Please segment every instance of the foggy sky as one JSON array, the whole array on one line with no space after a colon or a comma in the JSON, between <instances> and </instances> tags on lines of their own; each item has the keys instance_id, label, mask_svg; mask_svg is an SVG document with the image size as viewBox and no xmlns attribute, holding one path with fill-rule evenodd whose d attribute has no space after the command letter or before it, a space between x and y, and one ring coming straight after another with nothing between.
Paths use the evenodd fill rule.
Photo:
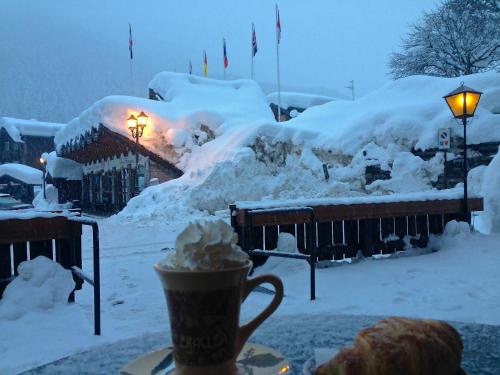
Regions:
<instances>
[{"instance_id":1,"label":"foggy sky","mask_svg":"<svg viewBox=\"0 0 500 375\"><path fill-rule=\"evenodd\" d=\"M187 72L189 59L193 62L193 73L202 75L202 52L207 50L210 77L222 78L222 38L226 37L229 59L228 78L248 78L250 74L251 38L251 21L255 23L259 49L255 60L256 78L266 92L276 90L276 64L274 2L266 0L237 1L233 0L201 1L165 0L2 0L0 7L2 18L0 25L0 115L54 121L67 121L103 96L117 94L147 95L147 84L154 74L163 70ZM351 0L283 0L279 2L282 27L280 50L282 89L327 94L351 95L345 88L353 78L359 97L389 81L387 62L391 52L397 50L409 24L417 21L423 10L431 10L438 0ZM131 78L128 54L128 21L132 23L135 44Z\"/></svg>"}]
</instances>

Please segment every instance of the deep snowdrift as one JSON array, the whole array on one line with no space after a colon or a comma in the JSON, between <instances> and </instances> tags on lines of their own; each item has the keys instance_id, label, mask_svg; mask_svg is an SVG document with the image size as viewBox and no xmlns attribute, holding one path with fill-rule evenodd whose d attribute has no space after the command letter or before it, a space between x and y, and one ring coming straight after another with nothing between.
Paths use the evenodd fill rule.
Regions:
<instances>
[{"instance_id":1,"label":"deep snowdrift","mask_svg":"<svg viewBox=\"0 0 500 375\"><path fill-rule=\"evenodd\" d=\"M367 144L372 141L385 148L394 142L407 148L426 149L435 147L438 128L451 127L453 133L461 136L463 131L461 123L453 119L449 110L442 97L459 86L462 81L468 86L483 92L474 118L469 121L468 140L470 144L500 140L500 73L490 72L454 78L441 78L426 76L414 76L391 82L356 101L337 101L328 103L322 106L311 108L292 120L287 125L301 129L315 130L322 134L322 139L318 141L318 146L332 147L345 154L354 155Z\"/></svg>"},{"instance_id":2,"label":"deep snowdrift","mask_svg":"<svg viewBox=\"0 0 500 375\"><path fill-rule=\"evenodd\" d=\"M482 218L488 226L489 231L500 233L500 148L499 151L487 168L484 168L484 173L482 183L482 191L485 201L485 210L481 215Z\"/></svg>"},{"instance_id":3,"label":"deep snowdrift","mask_svg":"<svg viewBox=\"0 0 500 375\"><path fill-rule=\"evenodd\" d=\"M475 117L470 122L470 143L500 140L500 118L498 104L500 96L500 74L486 73L454 79L416 76L389 83L371 95L356 101L336 101L309 109L295 119L285 123L258 122L252 117L238 116L238 122L225 121L224 106L216 113L227 126L218 127L212 138L194 147L182 142L176 142L176 150L181 156L179 165L186 173L179 179L146 189L140 196L132 199L120 215L131 218L144 219L152 216L166 218L198 216L202 210L212 214L218 210L226 209L229 203L238 200L313 198L378 194L407 193L430 190L444 167L441 153L426 161L410 152L412 148L435 148L438 127L451 127L457 136L461 135L461 125L453 119L442 97L464 80L466 84L484 92ZM194 103L199 102L204 82L198 78L196 87L198 93L186 83L179 85L175 74L159 75L150 85L168 98L169 103L155 103L160 108L175 103L179 95L178 106L182 108L192 94ZM366 185L365 168L370 165L379 165L382 169L390 172L390 179ZM185 126L181 130L188 140L192 138L193 129ZM328 165L330 179L326 181L323 171L323 163ZM232 106L229 97L226 106ZM221 82L221 88L229 83Z\"/></svg>"}]
</instances>

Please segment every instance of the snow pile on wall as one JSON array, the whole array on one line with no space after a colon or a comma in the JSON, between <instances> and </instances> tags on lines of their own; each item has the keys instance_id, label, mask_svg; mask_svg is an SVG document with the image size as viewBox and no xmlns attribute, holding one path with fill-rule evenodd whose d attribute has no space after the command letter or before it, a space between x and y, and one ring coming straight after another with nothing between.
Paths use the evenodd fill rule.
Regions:
<instances>
[{"instance_id":1,"label":"snow pile on wall","mask_svg":"<svg viewBox=\"0 0 500 375\"><path fill-rule=\"evenodd\" d=\"M55 135L64 125L59 123L54 123L42 122L35 120L29 120L6 117L0 117L0 128L5 128L11 138L16 142L22 142L21 136L31 136L50 137L54 137Z\"/></svg>"},{"instance_id":2,"label":"snow pile on wall","mask_svg":"<svg viewBox=\"0 0 500 375\"><path fill-rule=\"evenodd\" d=\"M346 154L354 155L357 151L370 142L374 142L380 146L386 147L390 143L396 143L407 148L426 149L435 147L438 128L450 127L455 134L461 135L463 131L461 123L453 119L450 111L442 97L459 86L462 81L468 86L483 92L475 117L469 121L468 140L469 144L500 140L500 115L498 108L500 93L500 74L492 72L453 78L441 78L425 76L414 76L390 82L379 89L355 101L335 101L321 106L308 109L298 117L289 121L287 126L318 131L323 137L316 142L318 147L327 145Z\"/></svg>"},{"instance_id":3,"label":"snow pile on wall","mask_svg":"<svg viewBox=\"0 0 500 375\"><path fill-rule=\"evenodd\" d=\"M27 184L38 185L42 185L43 181L43 173L42 171L23 164L13 163L9 163L5 164L0 164L0 177L5 175L10 176Z\"/></svg>"},{"instance_id":4,"label":"snow pile on wall","mask_svg":"<svg viewBox=\"0 0 500 375\"><path fill-rule=\"evenodd\" d=\"M281 107L284 108L289 108L289 107L305 109L315 106L321 105L338 99L331 97L327 96L296 92L281 92L280 97ZM266 98L267 103L272 104L278 105L278 92L274 92L267 95Z\"/></svg>"},{"instance_id":5,"label":"snow pile on wall","mask_svg":"<svg viewBox=\"0 0 500 375\"><path fill-rule=\"evenodd\" d=\"M442 155L438 154L429 161L425 161L421 158L407 151L401 151L394 157L391 169L391 179L387 180L376 180L365 188L371 192L376 192L382 194L399 192L404 193L422 191L428 190L431 186L431 182L437 181L438 177L442 172L444 159Z\"/></svg>"},{"instance_id":6,"label":"snow pile on wall","mask_svg":"<svg viewBox=\"0 0 500 375\"><path fill-rule=\"evenodd\" d=\"M58 189L51 184L47 184L45 188L46 192L46 199L44 199L43 189L40 189L36 194L34 198L32 203L36 210L44 211L59 210L66 208L70 208L71 203L59 204L58 201Z\"/></svg>"},{"instance_id":7,"label":"snow pile on wall","mask_svg":"<svg viewBox=\"0 0 500 375\"><path fill-rule=\"evenodd\" d=\"M482 181L482 191L484 198L485 211L481 215L482 219L485 220L491 232L495 232L500 233L500 150L488 166L484 171L484 175Z\"/></svg>"},{"instance_id":8,"label":"snow pile on wall","mask_svg":"<svg viewBox=\"0 0 500 375\"><path fill-rule=\"evenodd\" d=\"M75 285L72 276L71 271L65 269L59 264L50 260L42 255L32 260L23 262L18 267L19 274L6 288L0 301L0 319L17 320L27 313L37 310L46 310L67 303L68 297Z\"/></svg>"},{"instance_id":9,"label":"snow pile on wall","mask_svg":"<svg viewBox=\"0 0 500 375\"><path fill-rule=\"evenodd\" d=\"M46 169L52 178L61 178L69 180L81 180L83 176L83 169L82 165L72 160L63 158L57 156L57 153L54 151L47 154L46 158L47 160Z\"/></svg>"},{"instance_id":10,"label":"snow pile on wall","mask_svg":"<svg viewBox=\"0 0 500 375\"><path fill-rule=\"evenodd\" d=\"M460 83L460 79L446 79L431 77L409 77L386 85L376 93L356 101L334 102L306 110L299 118L284 123L248 121L242 124L234 123L230 126L220 126L202 143L188 146L180 141L175 145L182 156L177 164L186 172L181 178L147 189L129 203L120 215L134 219L156 217L186 219L191 215L200 215L200 210L212 214L227 207L231 202L245 200L296 199L408 193L431 190L443 167L443 157L439 154L426 161L410 152L412 148L427 148L435 146L438 128L449 126L460 132L462 127L453 120L442 96ZM500 140L500 116L494 112L500 95L500 74L486 73L462 78L467 84L484 92L475 118L470 121L471 142ZM390 173L390 179L366 185L365 172L366 166L377 166ZM183 128L187 139L192 139L193 129ZM323 164L327 165L330 178L326 180L323 171ZM168 102L158 104L169 106Z\"/></svg>"}]
</instances>

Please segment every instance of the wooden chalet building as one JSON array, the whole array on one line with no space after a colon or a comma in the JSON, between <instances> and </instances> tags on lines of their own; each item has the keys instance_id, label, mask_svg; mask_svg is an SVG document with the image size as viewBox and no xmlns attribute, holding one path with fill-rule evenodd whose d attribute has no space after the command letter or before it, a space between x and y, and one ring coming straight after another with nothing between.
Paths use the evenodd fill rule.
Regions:
<instances>
[{"instance_id":1,"label":"wooden chalet building","mask_svg":"<svg viewBox=\"0 0 500 375\"><path fill-rule=\"evenodd\" d=\"M41 189L43 182L43 173L38 169L26 165L15 163L0 164L0 193L8 194L24 203L28 203L31 204L34 198L36 189Z\"/></svg>"},{"instance_id":2,"label":"wooden chalet building","mask_svg":"<svg viewBox=\"0 0 500 375\"><path fill-rule=\"evenodd\" d=\"M100 124L96 127L58 147L58 156L75 161L81 164L83 169L83 176L81 182L81 205L83 210L107 213L112 213L121 210L132 197L149 185L163 182L180 177L183 172L168 161L141 145L137 146L133 140L121 134L115 132ZM139 155L138 171L136 167L136 151Z\"/></svg>"},{"instance_id":3,"label":"wooden chalet building","mask_svg":"<svg viewBox=\"0 0 500 375\"><path fill-rule=\"evenodd\" d=\"M0 164L11 163L19 163L39 169L43 169L39 161L42 153L54 150L54 136L63 126L63 124L42 122L34 120L28 120L5 117L0 117Z\"/></svg>"}]
</instances>

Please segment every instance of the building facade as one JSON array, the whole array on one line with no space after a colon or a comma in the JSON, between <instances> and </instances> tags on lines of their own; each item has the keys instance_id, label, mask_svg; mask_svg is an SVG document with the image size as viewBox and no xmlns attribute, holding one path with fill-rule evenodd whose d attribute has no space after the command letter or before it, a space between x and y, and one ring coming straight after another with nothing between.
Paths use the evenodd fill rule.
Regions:
<instances>
[{"instance_id":1,"label":"building facade","mask_svg":"<svg viewBox=\"0 0 500 375\"><path fill-rule=\"evenodd\" d=\"M39 170L22 164L14 163L0 164L0 193L8 194L24 203L28 203L31 204L35 195L35 190L41 189L43 184L43 173Z\"/></svg>"},{"instance_id":2,"label":"building facade","mask_svg":"<svg viewBox=\"0 0 500 375\"><path fill-rule=\"evenodd\" d=\"M109 129L101 124L77 138L61 146L58 151L58 156L75 161L83 167L83 176L81 182L81 206L83 210L104 213L113 213L121 210L131 198L148 186L180 177L183 173L169 162L141 145L137 145L130 139ZM59 181L57 189L64 189L70 197L72 189L68 188L69 182Z\"/></svg>"},{"instance_id":3,"label":"building facade","mask_svg":"<svg viewBox=\"0 0 500 375\"><path fill-rule=\"evenodd\" d=\"M54 137L57 131L62 128L63 124L41 122L34 120L29 120L0 117L0 164L11 163L18 163L30 166L34 168L41 169L40 158L42 153L54 150Z\"/></svg>"}]
</instances>

